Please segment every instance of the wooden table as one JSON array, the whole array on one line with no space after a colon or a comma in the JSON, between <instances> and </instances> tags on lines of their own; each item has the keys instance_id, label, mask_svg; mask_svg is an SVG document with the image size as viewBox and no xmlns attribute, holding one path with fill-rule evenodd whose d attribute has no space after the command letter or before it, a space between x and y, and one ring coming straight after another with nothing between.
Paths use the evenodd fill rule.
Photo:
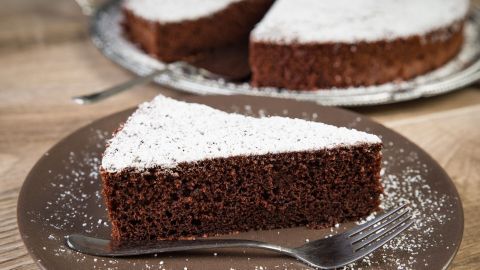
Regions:
<instances>
[{"instance_id":1,"label":"wooden table","mask_svg":"<svg viewBox=\"0 0 480 270\"><path fill-rule=\"evenodd\" d=\"M3 0L0 17L0 121L0 269L37 269L21 241L16 222L16 202L20 187L28 172L44 152L69 133L94 120L148 100L160 93L175 97L181 97L186 95L152 85L139 88L96 105L82 106L72 104L70 97L106 87L130 78L131 74L107 60L89 42L86 31L87 21L73 1L51 0ZM465 229L463 242L451 268L456 269L480 269L480 93L478 85L448 95L398 104L352 109L369 116L402 134L422 147L444 167L455 183L462 198L465 214Z\"/></svg>"}]
</instances>

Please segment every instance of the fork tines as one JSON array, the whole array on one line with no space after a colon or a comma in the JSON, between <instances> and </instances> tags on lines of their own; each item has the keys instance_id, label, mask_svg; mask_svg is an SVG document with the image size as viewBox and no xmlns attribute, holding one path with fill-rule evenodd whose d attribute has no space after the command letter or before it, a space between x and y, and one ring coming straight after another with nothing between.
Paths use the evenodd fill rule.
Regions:
<instances>
[{"instance_id":1,"label":"fork tines","mask_svg":"<svg viewBox=\"0 0 480 270\"><path fill-rule=\"evenodd\" d=\"M409 209L406 209L406 205L403 205L383 214L378 217L359 226L350 231L347 236L351 242L354 252L361 252L367 254L375 250L383 245L387 242L395 237L414 223Z\"/></svg>"}]
</instances>

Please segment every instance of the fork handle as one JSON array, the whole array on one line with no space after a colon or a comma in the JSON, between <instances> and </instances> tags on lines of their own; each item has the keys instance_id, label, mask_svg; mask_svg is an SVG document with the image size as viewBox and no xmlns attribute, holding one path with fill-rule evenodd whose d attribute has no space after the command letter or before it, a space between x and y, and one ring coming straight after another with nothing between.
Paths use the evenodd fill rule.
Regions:
<instances>
[{"instance_id":1,"label":"fork handle","mask_svg":"<svg viewBox=\"0 0 480 270\"><path fill-rule=\"evenodd\" d=\"M258 241L238 239L208 239L186 240L170 240L148 241L135 241L123 242L101 239L74 234L67 237L67 246L79 252L91 255L107 257L114 257L133 256L160 253L197 250L206 249L231 248L255 248L268 250L292 256L292 249L286 248L272 244Z\"/></svg>"},{"instance_id":2,"label":"fork handle","mask_svg":"<svg viewBox=\"0 0 480 270\"><path fill-rule=\"evenodd\" d=\"M166 68L156 70L144 76L140 76L131 80L125 82L106 89L102 90L98 92L81 96L74 97L72 98L76 103L81 104L88 104L96 102L104 99L111 96L122 92L132 88L133 86L143 85L152 81L157 76L165 73L170 69Z\"/></svg>"}]
</instances>

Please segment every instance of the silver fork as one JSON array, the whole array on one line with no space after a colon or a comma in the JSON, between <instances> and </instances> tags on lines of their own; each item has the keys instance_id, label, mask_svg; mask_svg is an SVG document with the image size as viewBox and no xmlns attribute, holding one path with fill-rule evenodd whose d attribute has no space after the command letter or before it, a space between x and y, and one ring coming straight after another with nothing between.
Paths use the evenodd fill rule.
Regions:
<instances>
[{"instance_id":1,"label":"silver fork","mask_svg":"<svg viewBox=\"0 0 480 270\"><path fill-rule=\"evenodd\" d=\"M366 256L382 246L412 225L413 221L409 210L405 210L406 205L402 205L374 219L340 234L328 238L317 240L295 248L288 248L265 242L237 239L209 239L185 240L138 241L123 242L94 238L76 234L66 236L66 243L69 248L79 252L91 255L109 257L116 257L131 256L202 249L235 248L239 247L264 249L284 254L295 258L311 266L321 269L330 269L344 266Z\"/></svg>"},{"instance_id":2,"label":"silver fork","mask_svg":"<svg viewBox=\"0 0 480 270\"><path fill-rule=\"evenodd\" d=\"M78 104L88 104L96 102L125 91L130 89L135 86L138 86L146 84L154 80L158 76L164 74L170 73L174 70L181 70L182 73L186 75L196 75L215 80L222 79L235 81L241 78L232 77L232 78L215 74L205 69L194 67L188 63L181 61L170 63L171 64L165 64L163 68L155 70L143 76L139 76L135 78L125 82L108 88L97 92L85 95L80 96L76 96L71 99Z\"/></svg>"}]
</instances>

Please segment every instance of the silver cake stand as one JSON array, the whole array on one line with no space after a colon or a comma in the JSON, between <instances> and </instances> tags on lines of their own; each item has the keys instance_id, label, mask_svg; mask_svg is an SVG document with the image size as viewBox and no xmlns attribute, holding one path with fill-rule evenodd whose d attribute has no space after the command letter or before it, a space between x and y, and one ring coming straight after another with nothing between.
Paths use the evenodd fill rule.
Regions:
<instances>
[{"instance_id":1,"label":"silver cake stand","mask_svg":"<svg viewBox=\"0 0 480 270\"><path fill-rule=\"evenodd\" d=\"M456 57L440 68L412 80L399 83L389 83L375 86L340 89L321 89L313 91L297 91L275 88L256 88L247 83L234 83L221 80L212 80L195 73L184 73L180 70L155 77L154 81L162 86L200 95L215 94L231 95L237 94L278 97L312 101L323 105L336 106L357 106L393 103L438 95L458 90L480 79L480 13L479 9L474 9L466 21L464 29L465 39L462 49ZM120 0L112 0L99 7L92 16L90 30L91 37L94 43L104 55L116 63L138 75L144 76L157 69L163 68L163 63L146 54L124 37L121 25L123 18L120 7Z\"/></svg>"}]
</instances>

